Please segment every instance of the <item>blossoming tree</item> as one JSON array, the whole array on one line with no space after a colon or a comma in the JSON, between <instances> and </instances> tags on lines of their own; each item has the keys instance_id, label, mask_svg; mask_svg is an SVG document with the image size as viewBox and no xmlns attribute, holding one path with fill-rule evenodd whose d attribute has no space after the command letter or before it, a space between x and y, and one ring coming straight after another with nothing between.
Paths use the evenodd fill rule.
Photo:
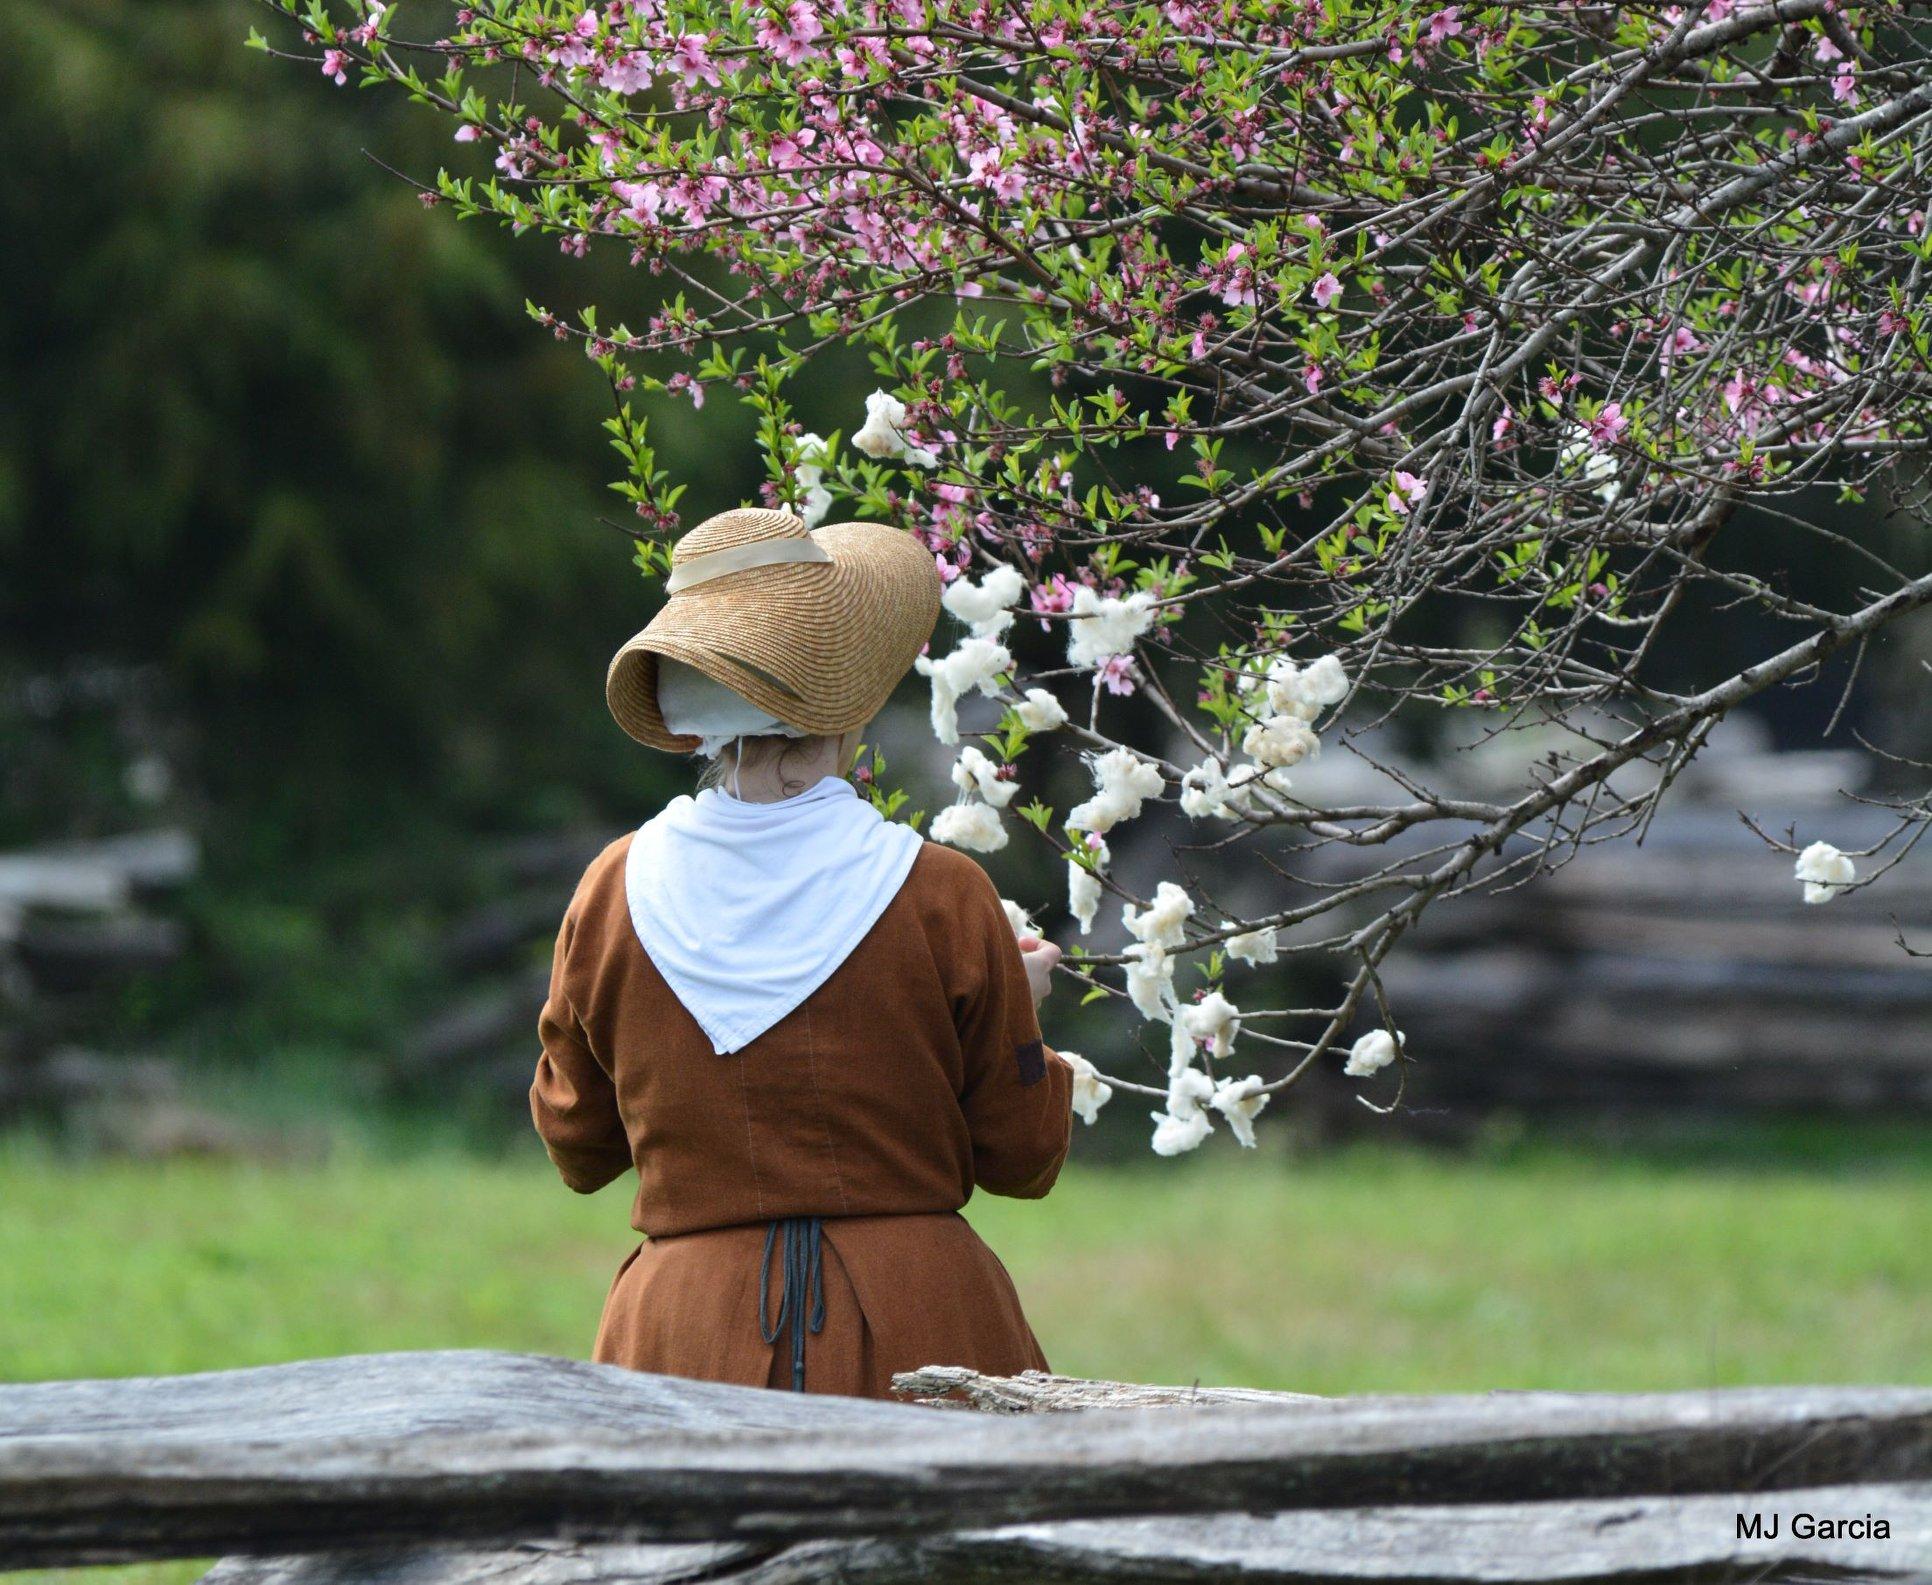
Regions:
<instances>
[{"instance_id":1,"label":"blossoming tree","mask_svg":"<svg viewBox=\"0 0 1932 1585\"><path fill-rule=\"evenodd\" d=\"M1426 909L1554 867L1585 844L1636 831L1724 714L1932 602L1932 572L1835 534L1815 515L1821 493L1922 512L1932 347L1927 297L1932 28L1923 11L1855 0L1712 0L1700 5L1352 0L491 0L457 10L363 0L263 0L297 26L259 45L317 63L333 83L396 87L455 123L452 169L423 177L424 200L583 252L619 248L640 270L636 304L533 315L602 372L645 571L662 572L679 494L649 442L652 403L735 394L770 460L766 497L816 523L835 507L920 534L947 578L947 630L924 660L936 736L957 748L958 801L933 821L935 838L990 852L1019 834L1057 849L1083 937L1105 905L1121 910L1124 949L1074 953L1072 971L1161 1027L1166 1078L1081 1067L1086 1116L1120 1088L1153 1100L1156 1151L1190 1150L1220 1122L1248 1144L1260 1109L1325 1059L1397 1088L1404 1051L1376 969ZM1362 748L1363 728L1449 713L1558 740L1505 795L1477 799L1386 766L1388 796L1331 806L1296 789L1304 761ZM1148 896L1131 895L1111 868L1109 841L1158 801L1283 878L1263 912L1222 906L1182 864ZM1731 673L1667 687L1656 660L1714 600L1749 606L1784 625L1781 640ZM1857 599L1827 607L1752 562L1735 542L1773 515L1831 537L1857 571ZM1346 970L1332 1006L1243 1009L1243 976L1291 951L1338 954ZM1867 882L1924 829L1926 801L1899 803L1897 831L1864 855L1813 844L1797 866L1812 902ZM834 346L865 348L880 385L863 416L819 411L801 374ZM1060 744L1084 757L1092 794L1059 810L1039 797L1037 753ZM1322 885L1289 878L1322 848L1358 859Z\"/></svg>"}]
</instances>

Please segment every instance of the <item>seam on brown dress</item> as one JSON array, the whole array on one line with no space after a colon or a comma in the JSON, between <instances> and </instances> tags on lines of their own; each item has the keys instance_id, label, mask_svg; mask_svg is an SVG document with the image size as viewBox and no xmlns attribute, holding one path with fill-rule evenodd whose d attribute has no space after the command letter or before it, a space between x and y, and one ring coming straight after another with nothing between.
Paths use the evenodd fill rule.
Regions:
<instances>
[{"instance_id":1,"label":"seam on brown dress","mask_svg":"<svg viewBox=\"0 0 1932 1585\"><path fill-rule=\"evenodd\" d=\"M765 1215L761 1184L757 1167L754 1124L749 1099L749 1081L746 1071L745 1047L721 1059L733 1062L737 1074L747 1137L747 1160L751 1175L757 1217L762 1219Z\"/></svg>"},{"instance_id":2,"label":"seam on brown dress","mask_svg":"<svg viewBox=\"0 0 1932 1585\"><path fill-rule=\"evenodd\" d=\"M815 1032L810 1008L807 1004L803 1009L805 1017L806 1051L808 1074L813 1089L817 1115L827 1154L830 1159L841 1208L844 1214L850 1215L850 1205L844 1183L836 1141L817 1074Z\"/></svg>"}]
</instances>

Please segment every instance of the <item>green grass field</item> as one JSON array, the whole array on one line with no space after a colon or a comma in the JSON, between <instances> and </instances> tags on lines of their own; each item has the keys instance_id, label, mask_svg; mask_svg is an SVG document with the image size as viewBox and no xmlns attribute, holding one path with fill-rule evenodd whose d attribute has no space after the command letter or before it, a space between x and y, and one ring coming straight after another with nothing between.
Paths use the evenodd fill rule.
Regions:
<instances>
[{"instance_id":1,"label":"green grass field","mask_svg":"<svg viewBox=\"0 0 1932 1585\"><path fill-rule=\"evenodd\" d=\"M1706 1163L1527 1150L1491 1159L1363 1147L1306 1159L1217 1157L1120 1171L1074 1168L1045 1203L976 1201L969 1215L1007 1262L1056 1369L1146 1381L1233 1383L1327 1393L1515 1388L1634 1389L1787 1382L1932 1382L1932 1163L1911 1150L1862 1168L1856 1160ZM193 1371L357 1351L483 1346L584 1355L610 1274L631 1243L623 1187L583 1201L562 1190L540 1161L431 1156L390 1161L350 1155L313 1169L81 1162L20 1145L0 1152L0 1379ZM173 1585L194 1568L117 1571L120 1581Z\"/></svg>"},{"instance_id":2,"label":"green grass field","mask_svg":"<svg viewBox=\"0 0 1932 1585\"><path fill-rule=\"evenodd\" d=\"M1232 1156L1122 1171L1073 1168L1046 1202L976 1201L968 1213L1008 1264L1056 1368L1083 1375L1280 1387L1323 1393L1539 1387L1630 1389L1789 1381L1932 1381L1932 1169L1906 1160L1869 1173L1800 1165L1712 1167L1532 1152L1500 1161L1366 1147L1295 1161ZM583 1355L611 1272L632 1242L623 1186L584 1200L565 1192L539 1160L352 1158L301 1171L207 1164L87 1163L19 1148L0 1155L0 1379L194 1371L348 1352L475 1345Z\"/></svg>"}]
</instances>

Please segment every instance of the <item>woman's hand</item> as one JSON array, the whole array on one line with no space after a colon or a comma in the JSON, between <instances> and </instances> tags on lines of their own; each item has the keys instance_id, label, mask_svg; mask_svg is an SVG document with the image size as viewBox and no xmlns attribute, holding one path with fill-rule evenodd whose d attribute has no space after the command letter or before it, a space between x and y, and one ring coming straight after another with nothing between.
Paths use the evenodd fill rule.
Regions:
<instances>
[{"instance_id":1,"label":"woman's hand","mask_svg":"<svg viewBox=\"0 0 1932 1585\"><path fill-rule=\"evenodd\" d=\"M1020 937L1018 941L1036 1008L1045 1000L1051 988L1051 974L1063 955L1055 944L1030 935Z\"/></svg>"}]
</instances>

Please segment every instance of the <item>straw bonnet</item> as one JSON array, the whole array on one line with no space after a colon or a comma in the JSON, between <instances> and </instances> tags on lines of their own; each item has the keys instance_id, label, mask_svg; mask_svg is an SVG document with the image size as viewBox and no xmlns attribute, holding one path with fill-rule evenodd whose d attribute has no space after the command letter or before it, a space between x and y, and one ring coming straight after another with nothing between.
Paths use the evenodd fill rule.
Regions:
<instances>
[{"instance_id":1,"label":"straw bonnet","mask_svg":"<svg viewBox=\"0 0 1932 1585\"><path fill-rule=\"evenodd\" d=\"M933 558L911 534L879 524L839 523L808 531L799 517L783 510L737 509L706 519L674 544L665 606L615 654L606 679L611 713L629 735L650 747L692 753L701 739L672 732L665 724L657 692L660 656L691 666L801 732L833 734L863 725L875 716L932 633L939 612L941 585Z\"/></svg>"}]
</instances>

